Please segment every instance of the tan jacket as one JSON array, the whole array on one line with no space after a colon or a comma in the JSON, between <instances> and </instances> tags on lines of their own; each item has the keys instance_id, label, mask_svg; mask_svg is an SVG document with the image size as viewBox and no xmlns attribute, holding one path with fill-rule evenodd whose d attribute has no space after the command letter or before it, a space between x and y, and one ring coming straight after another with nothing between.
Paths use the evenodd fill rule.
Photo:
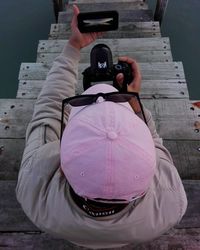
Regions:
<instances>
[{"instance_id":1,"label":"tan jacket","mask_svg":"<svg viewBox=\"0 0 200 250\"><path fill-rule=\"evenodd\" d=\"M64 98L75 95L75 87L77 80L78 63L80 58L80 52L67 43L62 54L56 58L36 103L32 119L27 129L26 138L26 144L17 183L16 192L17 198L27 216L39 228L57 237L65 239L75 244L95 249L102 248L120 247L125 245L149 241L161 235L180 221L186 210L187 204L187 198L180 178L169 153L162 143L162 139L158 136L150 112L145 108L145 112L149 128L155 143L157 158L157 170L148 192L145 197L140 200L136 203L130 203L127 207L117 214L105 217L95 218L88 215L75 204L70 196L68 183L60 169L60 144L59 140L60 130L61 108L61 102ZM66 114L66 124L68 114Z\"/></svg>"}]
</instances>

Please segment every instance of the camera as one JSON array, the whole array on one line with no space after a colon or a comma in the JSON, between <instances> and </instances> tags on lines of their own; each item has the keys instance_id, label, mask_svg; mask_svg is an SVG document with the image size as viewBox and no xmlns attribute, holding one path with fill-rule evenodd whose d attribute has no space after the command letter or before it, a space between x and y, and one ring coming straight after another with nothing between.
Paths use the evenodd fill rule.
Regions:
<instances>
[{"instance_id":1,"label":"camera","mask_svg":"<svg viewBox=\"0 0 200 250\"><path fill-rule=\"evenodd\" d=\"M119 90L121 92L127 92L127 84L130 84L133 80L133 76L131 66L130 64L120 61L119 60L117 64L113 64L112 53L110 49L107 45L103 44L96 44L92 49L90 55L90 67L84 70L83 75L83 85L84 91L94 84L96 82L100 82L105 81L103 82L111 81L113 86ZM122 86L119 86L119 85L116 80L116 75L122 72L124 76L124 80Z\"/></svg>"}]
</instances>

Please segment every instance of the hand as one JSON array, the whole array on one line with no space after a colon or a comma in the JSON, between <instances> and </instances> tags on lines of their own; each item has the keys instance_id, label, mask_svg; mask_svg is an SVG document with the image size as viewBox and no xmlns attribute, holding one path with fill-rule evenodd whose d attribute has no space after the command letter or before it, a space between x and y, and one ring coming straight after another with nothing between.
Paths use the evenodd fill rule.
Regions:
<instances>
[{"instance_id":1,"label":"hand","mask_svg":"<svg viewBox=\"0 0 200 250\"><path fill-rule=\"evenodd\" d=\"M141 88L141 81L142 79L140 69L138 64L134 59L127 57L119 57L119 59L117 60L125 62L131 65L133 77L133 81L128 85L127 84L127 88L128 92L135 92L139 93ZM119 73L116 77L116 79L119 85L122 85L123 83L124 77L122 73Z\"/></svg>"},{"instance_id":2,"label":"hand","mask_svg":"<svg viewBox=\"0 0 200 250\"><path fill-rule=\"evenodd\" d=\"M83 33L80 33L77 22L77 17L79 13L80 12L78 7L75 5L73 5L73 11L74 13L71 24L71 28L72 34L70 38L69 39L69 43L74 47L80 50L80 49L85 47L93 42L98 38L102 36L102 32Z\"/></svg>"}]
</instances>

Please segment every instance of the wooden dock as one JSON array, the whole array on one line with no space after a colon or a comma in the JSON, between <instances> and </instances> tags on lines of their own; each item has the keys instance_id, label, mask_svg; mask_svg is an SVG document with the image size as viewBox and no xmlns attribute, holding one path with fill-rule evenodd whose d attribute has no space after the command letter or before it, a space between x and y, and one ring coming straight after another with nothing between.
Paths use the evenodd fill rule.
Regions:
<instances>
[{"instance_id":1,"label":"wooden dock","mask_svg":"<svg viewBox=\"0 0 200 250\"><path fill-rule=\"evenodd\" d=\"M102 0L76 0L81 11L89 11L114 9L119 11L120 19L120 26L118 31L107 33L104 38L97 41L97 43L105 43L111 47L115 61L119 55L127 55L134 58L139 62L143 78L141 95L142 101L152 113L157 127L157 131L163 139L165 145L171 153L175 164L183 180L188 199L188 209L181 223L158 239L134 248L138 250L200 250L200 201L199 197L200 189L200 132L194 125L200 118L200 111L192 105L189 96L182 62L174 62L171 51L169 38L161 36L159 23L153 20L153 15L145 0L106 0L104 4ZM82 249L64 240L54 239L34 226L25 215L15 197L15 188L21 159L24 147L26 127L32 115L35 101L40 91L54 59L61 51L70 33L70 23L72 15L72 4L76 1L69 1L67 11L59 13L59 23L51 25L49 40L39 40L36 63L22 63L19 74L19 86L16 99L0 99L0 217L0 249L4 250L17 249L51 250L58 249ZM93 45L82 50L81 61L79 68L79 78L76 90L77 94L82 92L82 77L81 72L89 65L89 53ZM121 249L133 249L129 246Z\"/></svg>"}]
</instances>

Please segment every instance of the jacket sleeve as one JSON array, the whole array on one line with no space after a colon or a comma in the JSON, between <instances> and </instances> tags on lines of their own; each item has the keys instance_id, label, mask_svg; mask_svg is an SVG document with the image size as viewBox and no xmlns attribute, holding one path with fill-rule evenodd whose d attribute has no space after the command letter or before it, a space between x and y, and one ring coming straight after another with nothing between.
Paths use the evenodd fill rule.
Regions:
<instances>
[{"instance_id":1,"label":"jacket sleeve","mask_svg":"<svg viewBox=\"0 0 200 250\"><path fill-rule=\"evenodd\" d=\"M78 64L80 56L80 52L68 44L66 44L60 56L57 57L53 63L53 65L47 76L46 80L42 89L39 95L35 104L34 111L32 118L27 128L26 135L26 144L24 152L22 161L21 168L23 168L26 160L32 156L34 151L39 149L43 144L59 139L60 133L60 128L62 100L68 97L75 95L75 85L77 84L77 80ZM69 114L65 112L65 121L66 123Z\"/></svg>"},{"instance_id":2,"label":"jacket sleeve","mask_svg":"<svg viewBox=\"0 0 200 250\"><path fill-rule=\"evenodd\" d=\"M26 135L25 148L18 177L16 192L18 200L22 205L22 207L26 205L24 201L30 187L25 186L29 184L25 180L29 176L31 176L33 172L37 172L38 176L41 174L46 176L45 178L48 183L51 179L53 175L59 168L59 143L62 100L70 96L75 95L75 86L77 82L78 63L80 58L80 52L67 43L62 52L55 60L52 67L47 76L46 80L35 104L33 115L31 120L27 128ZM36 189L31 189L31 192L39 193L40 187ZM65 112L65 124L69 114ZM40 168L38 161L44 161ZM36 195L32 193L31 196Z\"/></svg>"}]
</instances>

